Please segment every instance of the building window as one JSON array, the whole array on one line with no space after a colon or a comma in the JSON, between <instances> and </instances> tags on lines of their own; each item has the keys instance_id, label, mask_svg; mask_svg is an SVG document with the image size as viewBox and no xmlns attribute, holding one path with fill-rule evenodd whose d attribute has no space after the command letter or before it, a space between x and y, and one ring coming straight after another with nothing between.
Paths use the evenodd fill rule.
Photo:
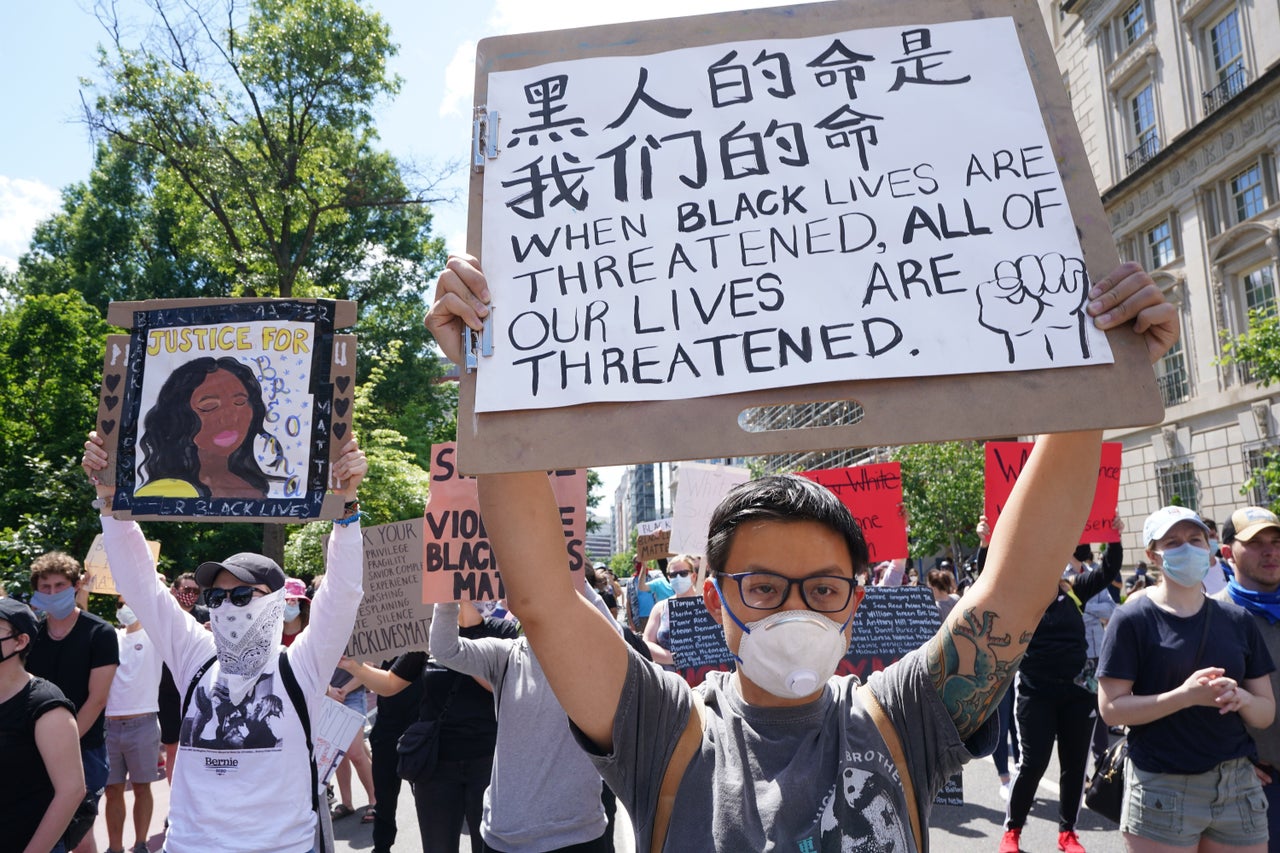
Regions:
<instances>
[{"instance_id":1,"label":"building window","mask_svg":"<svg viewBox=\"0 0 1280 853\"><path fill-rule=\"evenodd\" d=\"M1249 499L1253 506L1270 507L1280 499L1280 492L1270 486L1262 476L1262 472L1267 466L1269 458L1277 454L1280 448L1274 445L1263 445L1251 448L1246 448L1244 456L1245 477L1249 484Z\"/></svg>"},{"instance_id":2,"label":"building window","mask_svg":"<svg viewBox=\"0 0 1280 853\"><path fill-rule=\"evenodd\" d=\"M1198 511L1197 489L1193 463L1188 462L1170 463L1157 468L1159 498L1162 506L1177 505L1186 507L1194 511Z\"/></svg>"},{"instance_id":3,"label":"building window","mask_svg":"<svg viewBox=\"0 0 1280 853\"><path fill-rule=\"evenodd\" d=\"M1262 178L1262 168L1256 164L1249 169L1237 175L1230 180L1229 189L1236 214L1236 222L1242 222L1259 214L1266 207Z\"/></svg>"},{"instance_id":4,"label":"building window","mask_svg":"<svg viewBox=\"0 0 1280 853\"><path fill-rule=\"evenodd\" d=\"M1173 236L1171 225L1169 221L1165 220L1146 232L1146 241L1148 252L1148 260L1152 269L1162 267L1174 260L1175 254Z\"/></svg>"},{"instance_id":5,"label":"building window","mask_svg":"<svg viewBox=\"0 0 1280 853\"><path fill-rule=\"evenodd\" d=\"M1240 30L1238 9L1233 9L1209 29L1207 35L1209 60L1211 64L1209 78L1212 84L1210 90L1203 95L1206 116L1215 111L1245 88L1247 75L1244 64L1243 47Z\"/></svg>"},{"instance_id":6,"label":"building window","mask_svg":"<svg viewBox=\"0 0 1280 853\"><path fill-rule=\"evenodd\" d=\"M1157 382L1164 405L1167 407L1184 402L1190 397L1190 384L1182 341L1178 341L1155 366Z\"/></svg>"},{"instance_id":7,"label":"building window","mask_svg":"<svg viewBox=\"0 0 1280 853\"><path fill-rule=\"evenodd\" d=\"M1246 308L1250 312L1257 311L1269 314L1275 313L1276 303L1274 276L1270 266L1264 266L1242 275L1242 279Z\"/></svg>"},{"instance_id":8,"label":"building window","mask_svg":"<svg viewBox=\"0 0 1280 853\"><path fill-rule=\"evenodd\" d=\"M1123 46L1127 47L1133 44L1147 29L1146 15L1143 0L1138 0L1125 10L1120 17L1120 24Z\"/></svg>"},{"instance_id":9,"label":"building window","mask_svg":"<svg viewBox=\"0 0 1280 853\"><path fill-rule=\"evenodd\" d=\"M1160 149L1159 135L1156 126L1156 117L1153 86L1149 84L1128 99L1131 138L1136 142L1136 147L1126 155L1126 168L1131 172L1151 159Z\"/></svg>"}]
</instances>

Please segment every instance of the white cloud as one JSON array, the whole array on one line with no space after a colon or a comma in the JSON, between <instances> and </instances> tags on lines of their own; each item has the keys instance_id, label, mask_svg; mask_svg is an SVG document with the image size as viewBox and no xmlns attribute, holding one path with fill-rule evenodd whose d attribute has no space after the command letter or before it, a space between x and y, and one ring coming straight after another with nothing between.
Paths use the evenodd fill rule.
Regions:
<instances>
[{"instance_id":1,"label":"white cloud","mask_svg":"<svg viewBox=\"0 0 1280 853\"><path fill-rule=\"evenodd\" d=\"M58 209L61 200L59 191L36 180L13 178L0 175L0 265L10 269L16 268L18 257L27 250L35 226Z\"/></svg>"},{"instance_id":2,"label":"white cloud","mask_svg":"<svg viewBox=\"0 0 1280 853\"><path fill-rule=\"evenodd\" d=\"M473 98L476 45L475 41L465 41L458 46L445 71L445 90L439 110L439 114L442 118L470 114Z\"/></svg>"}]
</instances>

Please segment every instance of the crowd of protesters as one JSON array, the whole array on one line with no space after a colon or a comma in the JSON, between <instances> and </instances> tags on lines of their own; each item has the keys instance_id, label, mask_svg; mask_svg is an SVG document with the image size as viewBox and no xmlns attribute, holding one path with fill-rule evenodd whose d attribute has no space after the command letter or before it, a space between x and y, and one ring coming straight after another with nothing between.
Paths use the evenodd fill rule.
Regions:
<instances>
[{"instance_id":1,"label":"crowd of protesters","mask_svg":"<svg viewBox=\"0 0 1280 853\"><path fill-rule=\"evenodd\" d=\"M1280 519L1257 506L1233 512L1221 535L1190 509L1163 507L1144 521L1140 570L1124 581L1120 546L1073 549L1093 487L1101 433L1042 436L995 530L979 519L980 549L972 563L891 561L870 566L862 533L840 501L818 484L793 476L766 477L731 490L711 518L705 555L677 555L620 580L603 565L589 566L582 588L569 583L558 508L541 473L481 476L481 507L509 597L501 606L438 605L430 633L432 655L412 651L376 666L342 657L362 595L360 509L355 493L368 465L353 439L333 467L333 482L347 506L329 538L324 578L308 588L268 557L250 552L203 563L171 583L159 575L138 524L110 515L111 487L97 483L108 457L97 435L86 441L83 467L99 493L105 550L117 590L117 628L86 611L81 565L66 553L47 554L31 563L29 604L0 598L0 751L21 761L24 773L0 774L7 850L95 851L92 830L102 798L109 853L146 850L154 819L150 787L169 778L163 850L309 853L332 849L332 821L355 817L373 825L373 853L392 851L397 835L398 745L419 722L438 730L438 755L412 784L423 850L457 851L465 826L473 851L611 851L616 803L628 809L639 850L923 849L930 806L941 785L968 760L997 750L1006 811L999 851L1014 853L1054 741L1061 757L1058 850L1083 852L1075 827L1089 758L1122 726L1131 741L1120 830L1131 850L1267 850L1280 765L1274 694L1280 618ZM866 681L834 676L867 585L928 589L941 626L931 641ZM1134 319L1154 361L1177 341L1175 314L1145 272L1128 264L1095 285L1089 310L1104 329ZM695 689L671 671L671 599L699 597L722 630L736 669L711 674ZM487 313L487 286L475 260L455 257L441 276L428 325L448 357L459 359L457 332ZM370 693L377 697L377 724L347 745L333 804L328 803L313 751L314 721L327 700L367 713ZM357 809L352 770L367 803ZM1006 732L1018 743L1010 768Z\"/></svg>"}]
</instances>

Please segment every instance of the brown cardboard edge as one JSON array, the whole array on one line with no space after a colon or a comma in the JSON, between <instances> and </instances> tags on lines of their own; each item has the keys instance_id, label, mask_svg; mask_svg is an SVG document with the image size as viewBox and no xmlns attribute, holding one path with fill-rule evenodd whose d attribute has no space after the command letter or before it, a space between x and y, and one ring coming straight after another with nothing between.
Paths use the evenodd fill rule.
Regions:
<instances>
[{"instance_id":1,"label":"brown cardboard edge","mask_svg":"<svg viewBox=\"0 0 1280 853\"><path fill-rule=\"evenodd\" d=\"M463 373L459 395L458 465L467 474L777 453L1151 425L1164 419L1164 409L1142 339L1123 328L1107 333L1115 364L1001 373L852 381L681 400L588 404L558 409L477 414L474 410L475 375ZM805 37L843 30L1007 16L1014 21L1092 279L1104 277L1119 264L1119 257L1038 5L1024 0L968 0L940 5L921 1L872 5L840 1L483 39L477 47L475 105L485 104L488 73L592 56L640 55L731 40ZM860 401L867 413L859 425L746 434L737 425L737 413L749 407L848 399ZM469 189L468 251L481 260L483 172L473 167Z\"/></svg>"},{"instance_id":2,"label":"brown cardboard edge","mask_svg":"<svg viewBox=\"0 0 1280 853\"><path fill-rule=\"evenodd\" d=\"M242 298L195 298L113 302L109 304L107 314L108 323L119 328L133 328L133 314L138 311L148 311L222 304L237 304L286 301L314 303L322 300L314 298L289 298L285 300L277 298L246 297ZM357 302L350 300L326 300L333 302L335 306L333 327L336 329L352 327L357 321Z\"/></svg>"}]
</instances>

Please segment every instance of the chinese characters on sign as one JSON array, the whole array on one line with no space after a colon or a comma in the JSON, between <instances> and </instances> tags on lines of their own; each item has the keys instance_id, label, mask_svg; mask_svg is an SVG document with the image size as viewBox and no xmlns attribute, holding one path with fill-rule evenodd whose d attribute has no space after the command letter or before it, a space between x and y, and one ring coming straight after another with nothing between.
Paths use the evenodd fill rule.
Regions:
<instances>
[{"instance_id":1,"label":"chinese characters on sign","mask_svg":"<svg viewBox=\"0 0 1280 853\"><path fill-rule=\"evenodd\" d=\"M1078 238L1013 21L992 19L860 30L815 37L730 42L637 56L594 57L488 74L486 108L497 121L498 156L484 165L483 260L494 295L495 353L480 363L475 411L510 411L605 401L678 399L838 380L1000 371L1111 362L1110 349L1082 314L1087 285Z\"/></svg>"}]
</instances>

